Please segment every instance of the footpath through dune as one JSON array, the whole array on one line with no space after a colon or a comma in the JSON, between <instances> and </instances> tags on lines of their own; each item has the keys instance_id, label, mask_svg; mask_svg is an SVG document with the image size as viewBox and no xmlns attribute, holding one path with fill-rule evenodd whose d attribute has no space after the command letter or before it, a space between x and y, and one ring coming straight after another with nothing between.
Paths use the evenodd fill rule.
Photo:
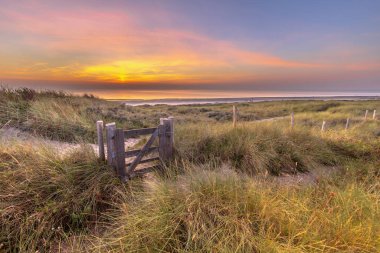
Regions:
<instances>
[{"instance_id":1,"label":"footpath through dune","mask_svg":"<svg viewBox=\"0 0 380 253\"><path fill-rule=\"evenodd\" d=\"M96 154L98 154L98 145L90 143L72 143L52 140L35 135L32 134L13 127L4 127L0 129L0 142L7 143L11 144L12 142L17 141L22 142L26 142L33 145L44 145L56 151L59 155L64 156L79 148L83 145L87 145L91 146ZM140 139L135 138L131 138L125 141L125 147L132 147L138 143Z\"/></svg>"}]
</instances>

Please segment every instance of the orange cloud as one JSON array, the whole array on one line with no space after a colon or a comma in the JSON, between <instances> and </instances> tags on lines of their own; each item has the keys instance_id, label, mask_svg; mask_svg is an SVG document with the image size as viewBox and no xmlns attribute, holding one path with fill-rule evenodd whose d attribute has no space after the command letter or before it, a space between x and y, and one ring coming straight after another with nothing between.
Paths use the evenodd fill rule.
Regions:
<instances>
[{"instance_id":1,"label":"orange cloud","mask_svg":"<svg viewBox=\"0 0 380 253\"><path fill-rule=\"evenodd\" d=\"M134 22L127 13L116 11L98 11L82 9L74 11L57 11L53 10L32 12L27 8L19 8L23 11L9 10L5 8L0 13L5 17L0 29L13 33L15 37L21 38L18 43L20 47L28 53L20 59L16 55L0 50L2 58L0 74L4 77L11 78L62 80L76 80L122 82L172 82L179 81L191 83L192 81L203 82L216 82L224 78L235 78L249 75L254 76L259 75L262 68L297 68L312 67L313 65L284 59L265 53L241 49L232 43L211 38L198 33L180 30L159 28L155 29L147 29Z\"/></svg>"}]
</instances>

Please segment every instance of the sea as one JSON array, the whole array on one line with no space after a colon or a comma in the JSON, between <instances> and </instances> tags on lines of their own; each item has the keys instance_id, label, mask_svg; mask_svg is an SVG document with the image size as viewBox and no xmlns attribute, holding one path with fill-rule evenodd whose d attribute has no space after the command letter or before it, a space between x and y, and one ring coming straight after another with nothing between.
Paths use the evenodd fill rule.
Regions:
<instances>
[{"instance_id":1,"label":"sea","mask_svg":"<svg viewBox=\"0 0 380 253\"><path fill-rule=\"evenodd\" d=\"M144 99L112 100L113 101L118 101L130 106L137 106L148 105L152 106L157 105L193 105L212 104L235 103L250 103L254 102L275 101L285 101L296 100L300 101L305 100L309 101L312 100L320 100L327 101L334 100L345 101L368 100L380 100L380 96L314 96L312 97L253 97L231 98L216 98L188 99L158 99L142 100Z\"/></svg>"}]
</instances>

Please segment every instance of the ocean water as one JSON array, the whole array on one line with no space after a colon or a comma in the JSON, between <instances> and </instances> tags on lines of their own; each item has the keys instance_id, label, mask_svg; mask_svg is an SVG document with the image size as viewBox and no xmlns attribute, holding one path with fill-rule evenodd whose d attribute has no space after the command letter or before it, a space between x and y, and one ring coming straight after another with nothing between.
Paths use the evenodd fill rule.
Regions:
<instances>
[{"instance_id":1,"label":"ocean water","mask_svg":"<svg viewBox=\"0 0 380 253\"><path fill-rule=\"evenodd\" d=\"M326 100L324 101L333 100L352 100L350 101L359 100L369 100L380 99L380 96L319 96L321 97L316 96L312 97L256 97L234 98L221 98L199 99L163 99L141 100L113 100L115 101L119 101L131 106L152 105L150 106L162 104L167 105L177 105L206 104L229 103L235 103L273 101L278 101L301 100Z\"/></svg>"}]
</instances>

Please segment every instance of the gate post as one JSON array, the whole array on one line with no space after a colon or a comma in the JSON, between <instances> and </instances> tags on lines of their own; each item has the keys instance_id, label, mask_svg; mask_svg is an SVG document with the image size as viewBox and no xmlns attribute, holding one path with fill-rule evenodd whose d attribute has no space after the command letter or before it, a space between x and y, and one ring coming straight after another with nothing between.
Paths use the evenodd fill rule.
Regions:
<instances>
[{"instance_id":1,"label":"gate post","mask_svg":"<svg viewBox=\"0 0 380 253\"><path fill-rule=\"evenodd\" d=\"M113 123L110 123L106 124L106 135L107 153L107 161L108 165L114 166L114 160L116 156L115 151L114 139L115 137L116 125L113 121Z\"/></svg>"},{"instance_id":2,"label":"gate post","mask_svg":"<svg viewBox=\"0 0 380 253\"><path fill-rule=\"evenodd\" d=\"M168 118L169 124L169 130L167 134L169 135L168 154L168 159L172 159L174 155L174 116L173 118L172 116Z\"/></svg>"},{"instance_id":3,"label":"gate post","mask_svg":"<svg viewBox=\"0 0 380 253\"><path fill-rule=\"evenodd\" d=\"M160 159L164 162L168 161L169 160L173 157L174 153L174 119L175 118L172 117L168 118L161 118L160 120L159 133L159 153Z\"/></svg>"},{"instance_id":4,"label":"gate post","mask_svg":"<svg viewBox=\"0 0 380 253\"><path fill-rule=\"evenodd\" d=\"M115 132L114 145L115 143L115 164L116 170L118 175L122 181L127 181L126 167L125 158L125 149L124 134L124 130L122 129L116 129Z\"/></svg>"}]
</instances>

